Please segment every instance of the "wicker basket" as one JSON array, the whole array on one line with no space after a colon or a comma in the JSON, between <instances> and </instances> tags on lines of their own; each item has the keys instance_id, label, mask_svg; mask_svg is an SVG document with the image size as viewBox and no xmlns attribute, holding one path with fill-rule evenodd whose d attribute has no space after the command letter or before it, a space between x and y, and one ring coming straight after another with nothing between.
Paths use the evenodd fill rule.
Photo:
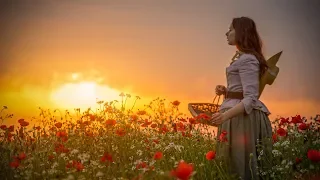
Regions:
<instances>
[{"instance_id":1,"label":"wicker basket","mask_svg":"<svg viewBox=\"0 0 320 180\"><path fill-rule=\"evenodd\" d=\"M193 117L197 117L200 114L204 113L208 115L209 116L211 116L219 110L220 106L219 104L220 96L216 95L214 98L212 103L189 103L188 105L188 109ZM215 104L216 98L217 100L217 102ZM218 97L218 100L217 98Z\"/></svg>"}]
</instances>

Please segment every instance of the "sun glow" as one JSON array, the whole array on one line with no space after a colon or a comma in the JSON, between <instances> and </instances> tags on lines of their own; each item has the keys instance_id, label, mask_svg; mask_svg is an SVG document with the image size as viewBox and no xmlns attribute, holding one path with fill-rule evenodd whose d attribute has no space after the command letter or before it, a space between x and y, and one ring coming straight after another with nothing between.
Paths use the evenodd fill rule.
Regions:
<instances>
[{"instance_id":1,"label":"sun glow","mask_svg":"<svg viewBox=\"0 0 320 180\"><path fill-rule=\"evenodd\" d=\"M120 92L107 86L108 85L101 85L94 82L81 82L77 83L68 83L64 84L51 93L51 101L52 99L53 103L60 107L65 108L86 108L91 107L96 105L97 99L107 101L118 100Z\"/></svg>"}]
</instances>

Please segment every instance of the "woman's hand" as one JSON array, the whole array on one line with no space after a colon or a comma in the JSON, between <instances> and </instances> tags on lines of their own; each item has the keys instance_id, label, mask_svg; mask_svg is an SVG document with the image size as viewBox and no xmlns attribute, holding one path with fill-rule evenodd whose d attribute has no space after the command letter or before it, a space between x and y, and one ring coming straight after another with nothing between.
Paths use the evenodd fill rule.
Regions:
<instances>
[{"instance_id":1,"label":"woman's hand","mask_svg":"<svg viewBox=\"0 0 320 180\"><path fill-rule=\"evenodd\" d=\"M215 125L219 125L221 124L226 120L225 117L224 113L216 112L218 113L215 113L213 114L211 119L211 123Z\"/></svg>"},{"instance_id":2,"label":"woman's hand","mask_svg":"<svg viewBox=\"0 0 320 180\"><path fill-rule=\"evenodd\" d=\"M226 90L226 87L222 85L217 85L215 89L216 94L220 96L220 95L225 94Z\"/></svg>"}]
</instances>

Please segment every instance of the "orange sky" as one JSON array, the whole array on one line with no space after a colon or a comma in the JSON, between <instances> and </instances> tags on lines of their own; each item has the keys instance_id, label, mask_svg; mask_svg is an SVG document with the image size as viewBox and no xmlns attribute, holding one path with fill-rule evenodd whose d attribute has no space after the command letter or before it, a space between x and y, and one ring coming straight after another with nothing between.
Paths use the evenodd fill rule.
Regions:
<instances>
[{"instance_id":1,"label":"orange sky","mask_svg":"<svg viewBox=\"0 0 320 180\"><path fill-rule=\"evenodd\" d=\"M37 107L63 107L81 104L92 97L91 102L95 101L94 97L107 100L111 99L121 92L138 95L143 99L137 104L141 106L158 97L165 98L169 101L178 100L182 102L180 109L187 114L187 102L211 102L214 95L214 89L217 84L225 84L225 69L234 53L235 48L227 45L225 34L233 17L240 16L251 16L256 22L265 46L264 50L267 57L283 50L283 54L279 62L280 73L273 86L266 86L261 99L271 112L270 119L274 119L277 115L284 116L293 116L297 114L309 117L320 113L320 96L317 90L319 86L319 61L315 61L318 54L319 41L315 41L319 36L315 30L320 25L311 19L316 11L311 8L318 4L309 4L304 6L298 1L271 1L260 3L248 0L248 3L213 1L202 1L197 3L189 1L143 1L96 1L92 3L88 1L79 1L79 3L49 1L36 3L27 3L23 1L7 2L3 7L0 22L3 28L0 34L1 63L0 70L0 105L7 105L10 111L19 117L38 114ZM94 89L97 93L88 92L81 96L81 87L69 83L89 82L86 88ZM296 9L305 10L309 10L298 14ZM94 87L89 84L95 82L99 85ZM77 104L70 102L76 99ZM282 11L285 6L287 11Z\"/></svg>"}]
</instances>

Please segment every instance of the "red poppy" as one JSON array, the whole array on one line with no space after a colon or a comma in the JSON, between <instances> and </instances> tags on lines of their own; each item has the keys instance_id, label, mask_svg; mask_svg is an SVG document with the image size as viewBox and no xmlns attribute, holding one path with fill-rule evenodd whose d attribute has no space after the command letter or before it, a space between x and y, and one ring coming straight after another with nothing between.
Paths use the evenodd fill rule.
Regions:
<instances>
[{"instance_id":1,"label":"red poppy","mask_svg":"<svg viewBox=\"0 0 320 180\"><path fill-rule=\"evenodd\" d=\"M287 134L286 130L282 128L280 128L277 130L277 134L280 136L286 136Z\"/></svg>"},{"instance_id":2,"label":"red poppy","mask_svg":"<svg viewBox=\"0 0 320 180\"><path fill-rule=\"evenodd\" d=\"M151 123L152 125L152 121L148 122L147 118L144 123L140 126L145 127L146 127L150 125Z\"/></svg>"},{"instance_id":3,"label":"red poppy","mask_svg":"<svg viewBox=\"0 0 320 180\"><path fill-rule=\"evenodd\" d=\"M21 122L20 121L20 125L24 127L29 125L29 122L25 121Z\"/></svg>"},{"instance_id":4,"label":"red poppy","mask_svg":"<svg viewBox=\"0 0 320 180\"><path fill-rule=\"evenodd\" d=\"M180 161L176 169L171 171L171 175L182 180L187 180L191 177L193 170L194 169L192 164L189 164L183 161Z\"/></svg>"},{"instance_id":5,"label":"red poppy","mask_svg":"<svg viewBox=\"0 0 320 180\"><path fill-rule=\"evenodd\" d=\"M15 160L11 162L10 163L10 167L15 168L19 167L20 164L19 161Z\"/></svg>"},{"instance_id":6,"label":"red poppy","mask_svg":"<svg viewBox=\"0 0 320 180\"><path fill-rule=\"evenodd\" d=\"M113 160L112 155L108 153L104 153L103 159L106 160L110 161L108 162L113 162Z\"/></svg>"},{"instance_id":7,"label":"red poppy","mask_svg":"<svg viewBox=\"0 0 320 180\"><path fill-rule=\"evenodd\" d=\"M227 135L227 133L224 129L224 131L222 131L219 137L219 140L222 142L228 142L226 135Z\"/></svg>"},{"instance_id":8,"label":"red poppy","mask_svg":"<svg viewBox=\"0 0 320 180\"><path fill-rule=\"evenodd\" d=\"M215 159L216 153L215 151L209 151L206 155L206 159L209 160Z\"/></svg>"},{"instance_id":9,"label":"red poppy","mask_svg":"<svg viewBox=\"0 0 320 180\"><path fill-rule=\"evenodd\" d=\"M108 119L108 121L107 119L105 123L107 127L110 127L115 125L116 124L116 120L112 119Z\"/></svg>"},{"instance_id":10,"label":"red poppy","mask_svg":"<svg viewBox=\"0 0 320 180\"><path fill-rule=\"evenodd\" d=\"M136 169L145 168L147 167L147 164L145 162L141 162L136 165Z\"/></svg>"},{"instance_id":11,"label":"red poppy","mask_svg":"<svg viewBox=\"0 0 320 180\"><path fill-rule=\"evenodd\" d=\"M196 118L196 119L200 119L209 120L211 119L211 117L204 113L200 113Z\"/></svg>"},{"instance_id":12,"label":"red poppy","mask_svg":"<svg viewBox=\"0 0 320 180\"><path fill-rule=\"evenodd\" d=\"M154 159L156 160L160 160L163 156L163 153L161 152L156 152L154 155Z\"/></svg>"},{"instance_id":13,"label":"red poppy","mask_svg":"<svg viewBox=\"0 0 320 180\"><path fill-rule=\"evenodd\" d=\"M89 117L90 117L90 121L94 121L96 119L96 115L94 115L90 114Z\"/></svg>"},{"instance_id":14,"label":"red poppy","mask_svg":"<svg viewBox=\"0 0 320 180\"><path fill-rule=\"evenodd\" d=\"M50 161L54 159L54 154L53 156L52 154L48 156L48 160Z\"/></svg>"},{"instance_id":15,"label":"red poppy","mask_svg":"<svg viewBox=\"0 0 320 180\"><path fill-rule=\"evenodd\" d=\"M26 154L22 152L23 153L20 153L18 157L20 161L21 160L24 160L26 158Z\"/></svg>"},{"instance_id":16,"label":"red poppy","mask_svg":"<svg viewBox=\"0 0 320 180\"><path fill-rule=\"evenodd\" d=\"M169 132L169 130L166 125L163 125L163 126L159 128L159 133L161 133L165 134L165 133Z\"/></svg>"},{"instance_id":17,"label":"red poppy","mask_svg":"<svg viewBox=\"0 0 320 180\"><path fill-rule=\"evenodd\" d=\"M175 106L179 106L180 104L180 102L176 100L177 101L173 101L172 104Z\"/></svg>"},{"instance_id":18,"label":"red poppy","mask_svg":"<svg viewBox=\"0 0 320 180\"><path fill-rule=\"evenodd\" d=\"M145 115L146 113L146 111L142 110L141 110L136 113L139 115Z\"/></svg>"},{"instance_id":19,"label":"red poppy","mask_svg":"<svg viewBox=\"0 0 320 180\"><path fill-rule=\"evenodd\" d=\"M308 125L304 123L301 123L298 128L301 130L305 130L308 129Z\"/></svg>"},{"instance_id":20,"label":"red poppy","mask_svg":"<svg viewBox=\"0 0 320 180\"><path fill-rule=\"evenodd\" d=\"M73 164L69 162L66 164L66 168L70 168L74 165Z\"/></svg>"},{"instance_id":21,"label":"red poppy","mask_svg":"<svg viewBox=\"0 0 320 180\"><path fill-rule=\"evenodd\" d=\"M181 132L182 136L187 137L192 137L192 134L189 132Z\"/></svg>"},{"instance_id":22,"label":"red poppy","mask_svg":"<svg viewBox=\"0 0 320 180\"><path fill-rule=\"evenodd\" d=\"M298 123L302 123L302 119L300 115L296 115L295 117L292 117L291 123L297 124Z\"/></svg>"},{"instance_id":23,"label":"red poppy","mask_svg":"<svg viewBox=\"0 0 320 180\"><path fill-rule=\"evenodd\" d=\"M75 161L74 166L77 170L78 171L80 171L84 169L84 165L80 162L76 162Z\"/></svg>"},{"instance_id":24,"label":"red poppy","mask_svg":"<svg viewBox=\"0 0 320 180\"><path fill-rule=\"evenodd\" d=\"M307 155L310 160L314 162L319 162L320 160L320 151L314 150L315 149L312 149L308 150L308 151Z\"/></svg>"},{"instance_id":25,"label":"red poppy","mask_svg":"<svg viewBox=\"0 0 320 180\"><path fill-rule=\"evenodd\" d=\"M177 126L177 131L183 131L181 132L186 131L186 126L182 123L180 122L176 124Z\"/></svg>"},{"instance_id":26,"label":"red poppy","mask_svg":"<svg viewBox=\"0 0 320 180\"><path fill-rule=\"evenodd\" d=\"M0 127L2 130L6 130L7 128L7 126L5 125L1 125Z\"/></svg>"},{"instance_id":27,"label":"red poppy","mask_svg":"<svg viewBox=\"0 0 320 180\"><path fill-rule=\"evenodd\" d=\"M65 145L62 144L56 144L55 147L55 152L60 153L68 153L69 151L70 150L63 146Z\"/></svg>"},{"instance_id":28,"label":"red poppy","mask_svg":"<svg viewBox=\"0 0 320 180\"><path fill-rule=\"evenodd\" d=\"M132 115L131 116L131 120L132 122L136 122L138 120L138 116L134 114Z\"/></svg>"},{"instance_id":29,"label":"red poppy","mask_svg":"<svg viewBox=\"0 0 320 180\"><path fill-rule=\"evenodd\" d=\"M11 125L8 129L9 132L13 132L14 130L14 125Z\"/></svg>"},{"instance_id":30,"label":"red poppy","mask_svg":"<svg viewBox=\"0 0 320 180\"><path fill-rule=\"evenodd\" d=\"M277 134L273 134L272 136L273 142L274 143L278 141L277 136Z\"/></svg>"},{"instance_id":31,"label":"red poppy","mask_svg":"<svg viewBox=\"0 0 320 180\"><path fill-rule=\"evenodd\" d=\"M302 162L302 158L296 158L295 162L297 163L295 164L300 164L298 163Z\"/></svg>"},{"instance_id":32,"label":"red poppy","mask_svg":"<svg viewBox=\"0 0 320 180\"><path fill-rule=\"evenodd\" d=\"M18 122L20 123L24 122L24 119L19 119Z\"/></svg>"},{"instance_id":33,"label":"red poppy","mask_svg":"<svg viewBox=\"0 0 320 180\"><path fill-rule=\"evenodd\" d=\"M189 123L192 124L197 124L198 123L196 119L194 118L189 118Z\"/></svg>"},{"instance_id":34,"label":"red poppy","mask_svg":"<svg viewBox=\"0 0 320 180\"><path fill-rule=\"evenodd\" d=\"M151 126L152 128L156 128L157 126L157 124L152 124Z\"/></svg>"},{"instance_id":35,"label":"red poppy","mask_svg":"<svg viewBox=\"0 0 320 180\"><path fill-rule=\"evenodd\" d=\"M64 131L58 131L56 134L56 136L62 138L62 137L66 137L67 135L68 134Z\"/></svg>"},{"instance_id":36,"label":"red poppy","mask_svg":"<svg viewBox=\"0 0 320 180\"><path fill-rule=\"evenodd\" d=\"M54 125L58 128L61 128L62 127L62 123L60 122L59 122Z\"/></svg>"},{"instance_id":37,"label":"red poppy","mask_svg":"<svg viewBox=\"0 0 320 180\"><path fill-rule=\"evenodd\" d=\"M283 125L290 123L289 120L289 118L287 118L281 117L280 120L279 126L280 124L280 126Z\"/></svg>"},{"instance_id":38,"label":"red poppy","mask_svg":"<svg viewBox=\"0 0 320 180\"><path fill-rule=\"evenodd\" d=\"M125 130L122 128L120 128L116 130L116 134L119 136L124 136L125 134Z\"/></svg>"}]
</instances>

